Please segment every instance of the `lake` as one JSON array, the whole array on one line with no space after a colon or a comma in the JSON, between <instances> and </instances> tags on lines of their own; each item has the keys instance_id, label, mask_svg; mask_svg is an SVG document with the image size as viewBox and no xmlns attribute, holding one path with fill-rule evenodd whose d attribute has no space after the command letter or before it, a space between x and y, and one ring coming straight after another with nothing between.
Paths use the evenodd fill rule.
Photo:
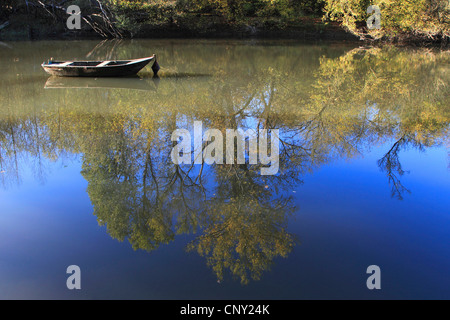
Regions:
<instances>
[{"instance_id":1,"label":"lake","mask_svg":"<svg viewBox=\"0 0 450 320\"><path fill-rule=\"evenodd\" d=\"M444 50L394 47L373 48L351 43L237 40L156 40L0 42L0 299L450 299L450 53ZM230 162L173 163L174 146L188 140L173 137L174 132L189 133L195 150L195 133L208 131L215 132L213 157L223 159L229 150L223 150L227 130L237 132L248 149L252 139L238 133L255 132L260 140L267 132L267 155L277 156L275 173L261 174L268 163L250 161L250 150L238 164L239 151L231 150ZM149 66L133 78L60 78L48 76L39 65L51 57L60 60L108 60L147 57L156 52L161 69L156 79ZM81 289L68 290L68 266L79 265ZM379 266L376 280L382 288L368 289L369 266ZM177 155L192 155L186 149ZM205 153L208 144L199 142Z\"/></svg>"}]
</instances>

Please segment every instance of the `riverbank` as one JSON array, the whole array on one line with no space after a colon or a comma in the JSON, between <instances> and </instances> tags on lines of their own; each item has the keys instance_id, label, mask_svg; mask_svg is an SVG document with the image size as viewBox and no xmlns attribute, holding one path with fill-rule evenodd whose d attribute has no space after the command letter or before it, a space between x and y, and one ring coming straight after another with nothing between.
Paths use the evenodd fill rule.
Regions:
<instances>
[{"instance_id":1,"label":"riverbank","mask_svg":"<svg viewBox=\"0 0 450 320\"><path fill-rule=\"evenodd\" d=\"M102 4L97 0L94 4L86 2L79 16L79 28L70 31L67 26L68 16L63 0L58 6L48 1L39 1L40 5L0 5L0 40L81 39L106 38L224 38L321 40L348 41L359 41L363 44L380 44L389 43L397 45L432 46L447 47L449 42L448 11L446 7L430 12L422 8L423 13L405 17L390 7L382 8L387 14L383 16L383 24L380 30L368 30L366 26L367 13L361 14L356 18L351 19L330 4L326 5L323 0L317 8L311 3L302 7L281 6L282 1L274 1L279 5L270 9L267 4L258 6L253 3L244 1L248 6L241 5L233 9L218 6L212 7L213 2L209 1L209 6L193 7L182 1L151 1L131 2L123 0L111 0Z\"/></svg>"},{"instance_id":2,"label":"riverbank","mask_svg":"<svg viewBox=\"0 0 450 320\"><path fill-rule=\"evenodd\" d=\"M271 19L252 19L245 22L231 24L222 22L216 17L202 17L201 23L193 24L187 19L171 25L144 25L134 34L124 33L121 38L207 38L256 39L285 39L331 41L354 41L362 44L381 45L388 43L399 46L438 47L448 47L449 43L448 37L430 37L423 35L403 33L393 37L382 37L378 39L362 39L347 30L337 22L323 22L318 18L310 18L306 17L300 18L294 23L288 24L275 18ZM48 25L40 23L25 24L21 23L10 23L9 26L0 31L0 41L35 40L72 40L103 39L103 37L90 28L84 27L80 30L69 30L63 26Z\"/></svg>"},{"instance_id":3,"label":"riverbank","mask_svg":"<svg viewBox=\"0 0 450 320\"><path fill-rule=\"evenodd\" d=\"M237 22L228 22L220 17L212 15L193 15L180 18L174 21L163 24L155 24L145 23L132 32L122 30L121 38L243 38L282 39L326 40L338 40L357 41L359 38L344 29L336 22L322 22L320 18L308 17L299 18L288 22L276 17L270 18L251 18ZM68 30L62 22L48 24L48 21L35 20L27 21L20 16L12 18L8 26L0 31L0 40L35 40L58 39L82 39L105 38L87 25L82 25L81 30Z\"/></svg>"}]
</instances>

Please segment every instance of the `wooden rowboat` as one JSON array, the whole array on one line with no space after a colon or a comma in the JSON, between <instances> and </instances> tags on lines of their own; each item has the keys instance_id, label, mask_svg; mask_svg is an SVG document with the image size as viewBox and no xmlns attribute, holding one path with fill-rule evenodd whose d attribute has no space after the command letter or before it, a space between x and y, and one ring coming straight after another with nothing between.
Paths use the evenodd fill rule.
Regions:
<instances>
[{"instance_id":1,"label":"wooden rowboat","mask_svg":"<svg viewBox=\"0 0 450 320\"><path fill-rule=\"evenodd\" d=\"M45 62L41 65L47 73L55 76L78 77L114 77L129 76L137 74L142 69L150 62L153 61L152 69L155 77L160 68L156 59L156 55L153 56L139 59L127 60L95 61L57 61L49 60L46 64Z\"/></svg>"}]
</instances>

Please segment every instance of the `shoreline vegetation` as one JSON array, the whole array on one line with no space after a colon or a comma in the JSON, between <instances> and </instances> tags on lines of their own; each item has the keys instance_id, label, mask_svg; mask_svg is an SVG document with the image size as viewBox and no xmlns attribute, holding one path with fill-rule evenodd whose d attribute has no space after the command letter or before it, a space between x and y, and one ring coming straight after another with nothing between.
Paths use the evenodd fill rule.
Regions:
<instances>
[{"instance_id":1,"label":"shoreline vegetation","mask_svg":"<svg viewBox=\"0 0 450 320\"><path fill-rule=\"evenodd\" d=\"M272 38L315 40L348 40L374 44L387 43L422 46L435 45L443 47L448 46L450 35L450 2L446 0L412 0L399 2L395 0L368 1L362 0L159 0L2 0L0 4L0 40L119 38ZM66 21L70 17L65 11L69 5L78 5L81 10L81 30L71 30L67 28ZM369 30L366 23L372 13L367 13L368 6L375 4L379 6L381 14L381 28Z\"/></svg>"}]
</instances>

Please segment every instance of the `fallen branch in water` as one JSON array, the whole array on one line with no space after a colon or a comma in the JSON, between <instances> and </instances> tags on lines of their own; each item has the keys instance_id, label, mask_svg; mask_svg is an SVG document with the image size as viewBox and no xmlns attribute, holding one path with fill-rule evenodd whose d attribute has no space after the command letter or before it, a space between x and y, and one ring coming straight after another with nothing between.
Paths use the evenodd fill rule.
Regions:
<instances>
[{"instance_id":1,"label":"fallen branch in water","mask_svg":"<svg viewBox=\"0 0 450 320\"><path fill-rule=\"evenodd\" d=\"M111 14L104 9L102 3L101 4L100 0L96 0L102 13L102 15L97 15L100 16L103 20L103 21L109 28L110 29L110 33L116 38L122 38L122 35L114 25L109 17Z\"/></svg>"}]
</instances>

